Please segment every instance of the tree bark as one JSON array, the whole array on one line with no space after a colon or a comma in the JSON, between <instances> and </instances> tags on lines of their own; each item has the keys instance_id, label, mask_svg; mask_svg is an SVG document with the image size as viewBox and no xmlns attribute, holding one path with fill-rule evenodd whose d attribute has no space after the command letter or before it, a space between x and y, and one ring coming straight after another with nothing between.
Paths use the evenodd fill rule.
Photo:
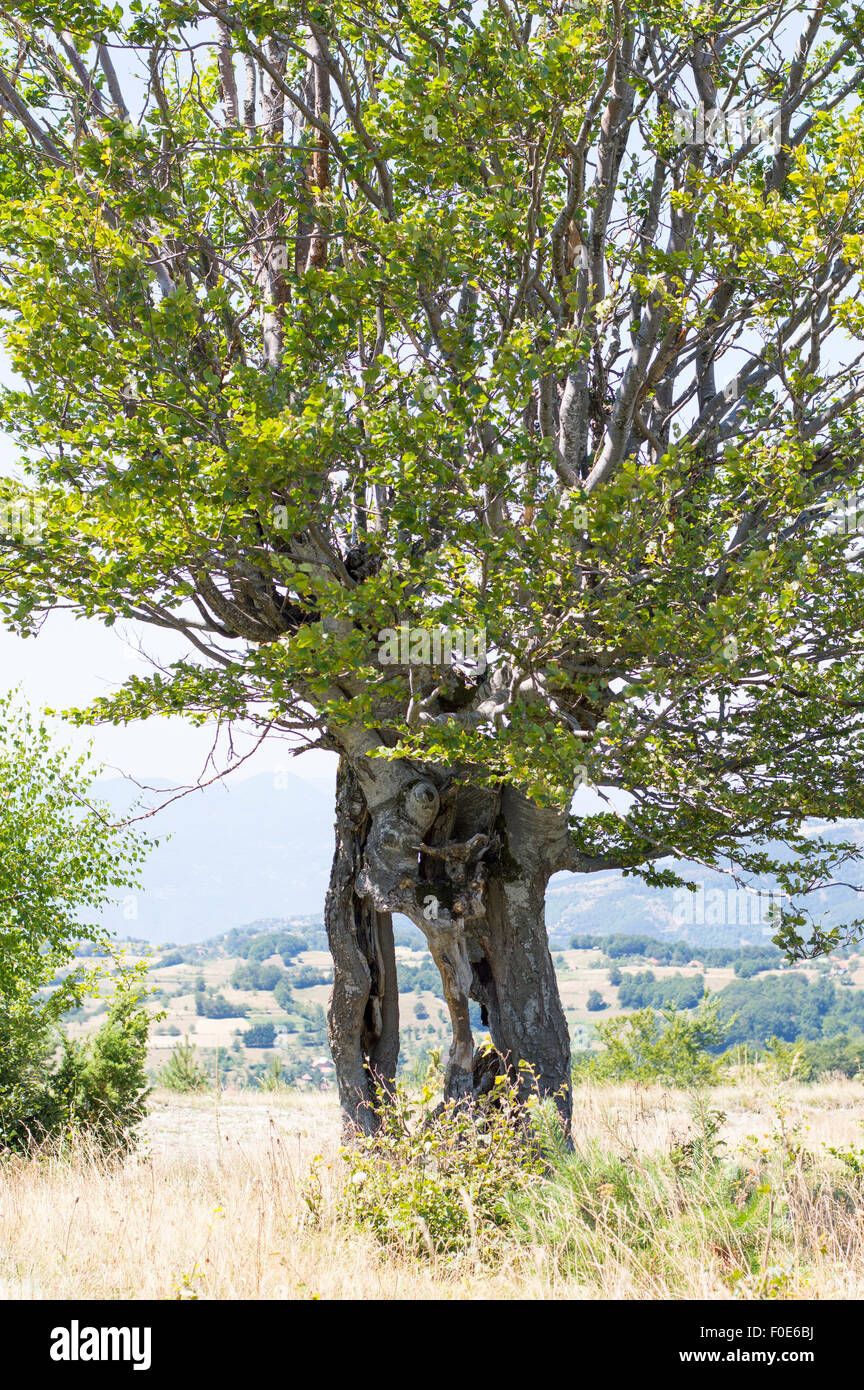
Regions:
<instances>
[{"instance_id":1,"label":"tree bark","mask_svg":"<svg viewBox=\"0 0 864 1390\"><path fill-rule=\"evenodd\" d=\"M326 910L327 929L334 960L334 984L328 1023L342 1106L348 1124L370 1134L377 1127L373 1106L393 1083L398 1057L398 999L391 913L403 912L422 929L440 973L453 1031L445 1078L444 1097L463 1100L490 1090L496 1073L505 1070L517 1079L521 1092L553 1097L568 1135L571 1111L569 1035L550 954L545 923L545 891L550 871L548 848L560 834L561 816L538 807L508 787L499 792L475 786L465 773L379 761L374 772L363 759L342 757L337 788L337 846ZM478 1001L495 1050L493 1058L475 1049L469 1013L471 999Z\"/></svg>"},{"instance_id":2,"label":"tree bark","mask_svg":"<svg viewBox=\"0 0 864 1390\"><path fill-rule=\"evenodd\" d=\"M510 788L503 789L496 819L496 838L487 873L484 914L465 924L472 972L471 997L480 1003L482 1023L487 1026L498 1057L526 1097L532 1093L554 1099L568 1137L572 1110L569 1033L548 942L545 915L545 893L550 873L547 854L560 820L556 814L535 806ZM475 1090L484 1091L491 1083L488 1066L475 1055L473 1082Z\"/></svg>"},{"instance_id":3,"label":"tree bark","mask_svg":"<svg viewBox=\"0 0 864 1390\"><path fill-rule=\"evenodd\" d=\"M469 949L472 966L471 997L481 1003L481 1017L502 1062L517 1080L521 1094L553 1097L568 1136L572 1111L569 1031L561 1002L545 926L545 890L547 875L536 877L490 876L487 915L472 934L480 950ZM475 1057L473 1076L475 1090L485 1090L490 1078L482 1058Z\"/></svg>"},{"instance_id":4,"label":"tree bark","mask_svg":"<svg viewBox=\"0 0 864 1390\"><path fill-rule=\"evenodd\" d=\"M377 1109L394 1085L399 1049L398 992L392 918L356 893L356 885L371 821L359 782L345 757L338 768L336 806L336 846L325 910L325 921L334 967L334 982L328 1012L328 1034L336 1071L340 1100L346 1128L371 1135L378 1126Z\"/></svg>"}]
</instances>

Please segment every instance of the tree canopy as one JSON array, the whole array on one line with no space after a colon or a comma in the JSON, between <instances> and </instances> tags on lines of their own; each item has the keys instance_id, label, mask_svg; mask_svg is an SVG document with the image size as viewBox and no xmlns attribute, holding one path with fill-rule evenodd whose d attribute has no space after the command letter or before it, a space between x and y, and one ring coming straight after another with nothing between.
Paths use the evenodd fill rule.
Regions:
<instances>
[{"instance_id":1,"label":"tree canopy","mask_svg":"<svg viewBox=\"0 0 864 1390\"><path fill-rule=\"evenodd\" d=\"M628 794L630 808L575 818L548 861L553 868L625 867L661 884L677 881L663 857L775 874L790 896L829 882L850 851L802 833L805 819L862 815L862 576L858 527L847 524L861 469L863 17L855 4L664 3L460 3L456 0L133 1L132 5L23 3L0 9L0 312L17 380L0 395L0 423L21 443L31 526L7 525L0 543L3 618L27 634L56 606L109 623L132 619L185 635L190 656L97 702L87 717L124 720L160 713L244 718L344 752L410 766L466 767L478 786L508 786L566 814L575 783ZM484 633L486 663L382 662L380 632L401 627ZM805 915L790 907L777 937L793 951L811 950Z\"/></svg>"}]
</instances>

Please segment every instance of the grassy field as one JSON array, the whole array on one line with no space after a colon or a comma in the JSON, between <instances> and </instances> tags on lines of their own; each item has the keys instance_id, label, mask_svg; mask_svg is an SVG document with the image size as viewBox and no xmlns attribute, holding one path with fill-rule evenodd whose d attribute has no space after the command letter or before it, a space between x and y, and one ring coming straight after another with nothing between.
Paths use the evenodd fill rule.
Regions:
<instances>
[{"instance_id":1,"label":"grassy field","mask_svg":"<svg viewBox=\"0 0 864 1390\"><path fill-rule=\"evenodd\" d=\"M250 1074L242 1075L242 1066L261 1065L272 1052L246 1046L242 1038L252 1023L269 1020L278 1025L284 1014L271 991L234 989L230 982L235 968L243 963L239 957L219 956L159 968L151 957L150 982L161 991L153 1006L165 1015L151 1028L148 1068L155 1077L181 1038L192 1041L212 1071L215 1049L231 1049L241 1085L250 1084ZM597 1018L612 1018L623 1012L599 951L554 950L553 954L562 1002L575 1047L589 1046ZM402 1055L407 1064L434 1048L446 1050L450 1040L450 1026L444 1001L428 991L400 993ZM312 1075L311 1087L332 1086L332 1071L323 1032L313 1041L298 1036L291 1046L295 1083L302 1073ZM735 979L732 969L703 968L696 965L666 966L649 962L625 966L626 971L651 969L659 981L677 974L688 977L702 974L709 991L718 992ZM202 979L208 990L217 992L238 1011L235 1017L207 1018L196 1014L195 991ZM832 971L832 976L864 988L864 956L850 961L837 961L821 969ZM324 950L306 950L293 961L290 977L307 967L330 974L331 960ZM73 1036L93 1032L104 1018L104 1001L90 1004L83 1017L69 1025ZM330 988L328 982L295 989L296 998L305 1005L326 1006ZM429 962L428 951L397 947L398 966L419 966ZM597 990L606 1004L602 1014L586 1010L590 991ZM818 965L797 967L798 973L816 978Z\"/></svg>"},{"instance_id":2,"label":"grassy field","mask_svg":"<svg viewBox=\"0 0 864 1390\"><path fill-rule=\"evenodd\" d=\"M149 980L160 992L153 1002L153 1011L164 1015L152 1026L147 1060L150 1071L156 1076L179 1041L190 1040L204 1057L218 1049L232 1049L243 1062L259 1063L273 1052L244 1045L243 1036L252 1024L269 1020L278 1025L285 1016L272 991L236 989L229 983L236 967L243 964L241 957L223 956L160 968L157 957L150 957ZM400 994L400 1009L405 1055L449 1044L449 1020L444 1001L425 991ZM234 1017L208 1018L196 1014L195 989L201 981L238 1010ZM99 999L88 1002L81 1016L68 1023L71 1036L79 1037L94 1033L104 1019L105 1003ZM327 951L304 950L292 964L291 977L304 967L330 973L333 964ZM324 1037L311 1044L298 1040L292 1049L293 1056L304 1058L307 1069L313 1061L326 1058L328 1071L332 1070ZM326 1009L331 984L325 983L296 989L296 997L303 1005L317 1005ZM401 964L415 965L429 961L428 952L399 947L397 954ZM314 1071L315 1089L328 1079ZM130 963L139 959L130 953ZM417 1017L418 1005L424 1016Z\"/></svg>"},{"instance_id":3,"label":"grassy field","mask_svg":"<svg viewBox=\"0 0 864 1390\"><path fill-rule=\"evenodd\" d=\"M809 1087L785 1087L755 1070L738 1085L711 1091L702 1121L694 1120L692 1097L660 1087L580 1087L575 1098L576 1156L535 1187L514 1218L492 1228L469 1213L471 1240L455 1257L406 1239L383 1242L345 1213L344 1194L352 1170L341 1156L337 1109L333 1095L293 1092L187 1097L156 1093L139 1150L114 1167L85 1155L8 1161L0 1167L0 1296L7 1298L485 1298L864 1298L864 1195L856 1158L864 1114L864 1086L851 1080Z\"/></svg>"}]
</instances>

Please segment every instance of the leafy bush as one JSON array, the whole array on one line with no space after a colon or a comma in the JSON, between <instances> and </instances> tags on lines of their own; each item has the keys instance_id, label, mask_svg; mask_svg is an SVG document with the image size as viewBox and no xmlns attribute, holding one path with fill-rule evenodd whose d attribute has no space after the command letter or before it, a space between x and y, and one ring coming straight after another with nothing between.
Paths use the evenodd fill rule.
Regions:
<instances>
[{"instance_id":1,"label":"leafy bush","mask_svg":"<svg viewBox=\"0 0 864 1390\"><path fill-rule=\"evenodd\" d=\"M618 1002L623 1008L641 1008L648 1007L656 1009L670 1007L678 1010L695 1008L704 996L704 978L700 975L688 977L677 974L659 981L651 970L632 975L624 974L619 985Z\"/></svg>"},{"instance_id":2,"label":"leafy bush","mask_svg":"<svg viewBox=\"0 0 864 1390\"><path fill-rule=\"evenodd\" d=\"M409 1251L414 1257L443 1257L451 1262L471 1253L488 1255L513 1222L513 1197L539 1183L547 1167L540 1154L537 1135L526 1123L526 1113L515 1088L500 1076L491 1095L472 1107L449 1102L429 1113L433 1087L427 1084L418 1097L399 1087L390 1102L381 1107L379 1133L341 1152L348 1171L341 1201L341 1215L371 1232L380 1243Z\"/></svg>"},{"instance_id":3,"label":"leafy bush","mask_svg":"<svg viewBox=\"0 0 864 1390\"><path fill-rule=\"evenodd\" d=\"M602 1051L578 1059L574 1065L574 1077L590 1076L599 1080L648 1082L658 1080L681 1086L703 1085L715 1082L719 1073L719 1061L707 1051L724 1043L725 1029L718 1019L718 1004L715 998L702 1004L695 1014L686 1017L669 1006L660 1016L647 1007L630 1015L598 1022L596 1026L603 1047Z\"/></svg>"},{"instance_id":4,"label":"leafy bush","mask_svg":"<svg viewBox=\"0 0 864 1390\"><path fill-rule=\"evenodd\" d=\"M136 1128L144 1116L148 1091L145 1067L149 1017L134 983L127 979L119 988L110 1005L107 1019L92 1038L79 1042L59 1035L60 1057L55 1061L59 1034L45 1023L44 1014L32 1012L28 1019L0 1017L0 1149L28 1151L51 1139L61 1140L73 1132L85 1135L107 1153L123 1152L134 1144Z\"/></svg>"},{"instance_id":5,"label":"leafy bush","mask_svg":"<svg viewBox=\"0 0 864 1390\"><path fill-rule=\"evenodd\" d=\"M168 1061L160 1070L158 1074L159 1083L167 1089L182 1093L202 1092L208 1089L210 1082L206 1071L198 1056L196 1046L186 1039L176 1045Z\"/></svg>"},{"instance_id":6,"label":"leafy bush","mask_svg":"<svg viewBox=\"0 0 864 1390\"><path fill-rule=\"evenodd\" d=\"M114 826L110 808L96 799L92 787L98 773L86 757L75 758L53 747L45 727L36 724L7 697L0 697L0 1147L23 1148L70 1127L70 1095L95 1122L98 1108L88 1103L90 1081L98 1073L103 1080L108 1076L108 1053L90 1053L88 1062L68 1044L60 1073L55 1066L58 1021L81 1008L86 995L93 995L113 946L97 919L113 890L133 887L148 842ZM104 1027L115 1030L112 1042L103 1029L99 1046L134 1049L132 1016L113 1012ZM138 999L136 980L142 972L125 972L115 1009L122 1010L127 988ZM96 1139L115 1143L102 1112ZM119 1094L113 1098L131 1121L134 1101Z\"/></svg>"},{"instance_id":7,"label":"leafy bush","mask_svg":"<svg viewBox=\"0 0 864 1390\"><path fill-rule=\"evenodd\" d=\"M111 890L133 886L148 842L114 827L109 807L94 798L92 786L97 774L86 756L76 759L52 746L45 727L36 725L6 697L0 696L0 989L0 1010L11 1027L20 1015L28 1031L35 998L57 981L52 993L43 995L38 1006L49 1024L79 1005L94 977L86 975L75 954L87 945L108 956L112 949L106 933L94 920L111 896Z\"/></svg>"},{"instance_id":8,"label":"leafy bush","mask_svg":"<svg viewBox=\"0 0 864 1390\"><path fill-rule=\"evenodd\" d=\"M586 1005L587 1010L593 1012L601 1011L607 1008L608 1006L601 993L596 989L592 989L589 993L587 998Z\"/></svg>"},{"instance_id":9,"label":"leafy bush","mask_svg":"<svg viewBox=\"0 0 864 1390\"><path fill-rule=\"evenodd\" d=\"M54 1051L52 1026L41 1007L29 1008L18 1001L14 1007L0 1010L0 1149L21 1149L42 1138L53 1122L44 1073Z\"/></svg>"},{"instance_id":10,"label":"leafy bush","mask_svg":"<svg viewBox=\"0 0 864 1390\"><path fill-rule=\"evenodd\" d=\"M864 1037L860 1034L853 1035L840 1035L821 1041L807 1043L803 1050L801 1075L803 1080L817 1080L825 1073L838 1072L849 1078L860 1077L864 1071Z\"/></svg>"},{"instance_id":11,"label":"leafy bush","mask_svg":"<svg viewBox=\"0 0 864 1390\"><path fill-rule=\"evenodd\" d=\"M825 1074L838 1073L852 1079L861 1076L864 1071L864 1036L860 1033L838 1035L829 1039L814 1041L799 1040L792 1042L776 1038L769 1039L766 1052L779 1076L784 1079L793 1079L804 1082L816 1082Z\"/></svg>"},{"instance_id":12,"label":"leafy bush","mask_svg":"<svg viewBox=\"0 0 864 1390\"><path fill-rule=\"evenodd\" d=\"M146 1052L150 1019L138 996L132 990L121 990L111 1003L107 1020L90 1040L78 1042L64 1037L62 1059L51 1083L55 1106L59 1107L62 1126L93 1136L104 1152L122 1152L132 1147L138 1126L144 1117L149 1089L146 1076Z\"/></svg>"}]
</instances>

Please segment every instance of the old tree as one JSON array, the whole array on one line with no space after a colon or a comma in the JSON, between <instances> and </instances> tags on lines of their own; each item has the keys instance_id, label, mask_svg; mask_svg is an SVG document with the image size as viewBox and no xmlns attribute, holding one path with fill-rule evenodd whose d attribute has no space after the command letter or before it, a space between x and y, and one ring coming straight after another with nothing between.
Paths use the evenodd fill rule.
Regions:
<instances>
[{"instance_id":1,"label":"old tree","mask_svg":"<svg viewBox=\"0 0 864 1390\"><path fill-rule=\"evenodd\" d=\"M832 883L850 851L804 833L806 819L862 815L862 569L854 504L861 466L864 310L856 299L864 250L864 15L854 4L541 3L537 0L134 1L131 5L20 2L2 15L0 281L5 341L17 376L2 394L2 425L22 446L22 479L6 482L0 582L4 620L27 635L57 606L97 619L152 624L188 638L188 657L95 703L90 718L121 721L167 712L250 721L339 752L336 850L326 914L336 973L329 1025L344 1111L369 1130L375 1087L395 1076L399 1004L390 914L403 912L423 930L442 977L454 1029L445 1090L458 1097L489 1084L474 1056L468 1001L477 1000L502 1064L526 1061L568 1116L569 1040L545 933L544 891L551 872L621 869L670 885L686 860L722 867L742 881L772 870L790 898L776 938L795 955L826 948L835 939L806 914L806 891ZM485 635L488 662L423 660L423 642L385 662L379 633L456 627ZM571 793L580 780L599 788L601 811L574 818Z\"/></svg>"}]
</instances>

